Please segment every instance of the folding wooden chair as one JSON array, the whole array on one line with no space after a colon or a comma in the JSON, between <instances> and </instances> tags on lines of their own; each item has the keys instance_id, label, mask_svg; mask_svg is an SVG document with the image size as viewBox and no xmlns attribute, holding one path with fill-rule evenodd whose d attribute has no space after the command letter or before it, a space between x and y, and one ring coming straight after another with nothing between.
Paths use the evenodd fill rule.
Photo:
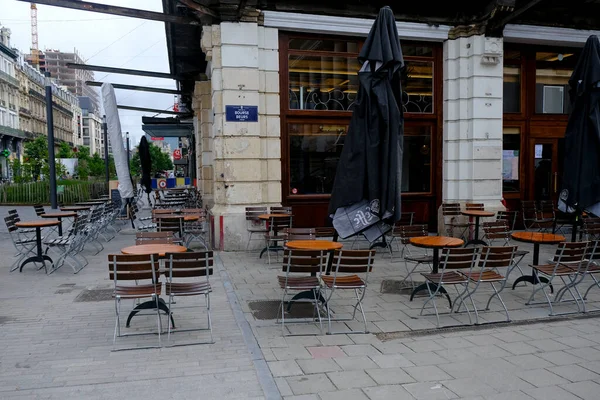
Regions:
<instances>
[{"instance_id":1,"label":"folding wooden chair","mask_svg":"<svg viewBox=\"0 0 600 400\"><path fill-rule=\"evenodd\" d=\"M280 305L281 315L282 334L286 337L285 326L285 301L290 292L307 292L308 296L303 296L303 301L308 301L314 305L313 318L309 321L294 321L297 322L314 322L315 316L317 316L321 333L323 332L321 313L319 307L321 285L319 279L323 272L326 264L326 252L309 250L298 250L284 249L282 271L285 272L283 276L278 276L278 283L283 292Z\"/></svg>"},{"instance_id":2,"label":"folding wooden chair","mask_svg":"<svg viewBox=\"0 0 600 400\"><path fill-rule=\"evenodd\" d=\"M442 203L442 213L444 221L444 225L446 230L447 235L451 237L455 237L454 231L458 229L460 232L459 237L465 239L467 231L473 224L469 222L462 222L461 220L462 216L460 203Z\"/></svg>"},{"instance_id":3,"label":"folding wooden chair","mask_svg":"<svg viewBox=\"0 0 600 400\"><path fill-rule=\"evenodd\" d=\"M114 287L113 296L115 299L115 307L116 317L113 341L113 345L116 344L116 338L126 336L150 334L149 332L143 333L125 334L121 334L120 314L121 306L121 299L131 299L136 300L150 297L157 306L153 309L156 313L157 319L158 348L161 346L161 330L162 330L159 305L159 297L161 293L162 286L159 280L159 254L141 255L114 255L112 254L108 256L108 262L109 278L113 281ZM125 284L131 282L132 280L135 284Z\"/></svg>"},{"instance_id":4,"label":"folding wooden chair","mask_svg":"<svg viewBox=\"0 0 600 400\"><path fill-rule=\"evenodd\" d=\"M162 232L136 232L136 245L155 244L173 244L175 239L173 232L169 231Z\"/></svg>"},{"instance_id":5,"label":"folding wooden chair","mask_svg":"<svg viewBox=\"0 0 600 400\"><path fill-rule=\"evenodd\" d=\"M477 271L473 267L468 273L462 272L475 286L454 303L456 307L456 312L459 312L463 303L467 309L468 305L463 301L468 298L472 303L476 318L475 324L479 323L478 319L479 317L478 310L473 297L482 283L489 283L494 292L488 299L485 310L489 310L490 303L496 296L503 307L506 314L506 321L510 322L510 317L506 306L500 295L506 286L508 273L504 276L498 268L511 268L518 246L505 246L491 247L487 246L482 248ZM500 289L496 288L495 284L500 284Z\"/></svg>"},{"instance_id":6,"label":"folding wooden chair","mask_svg":"<svg viewBox=\"0 0 600 400\"><path fill-rule=\"evenodd\" d=\"M342 334L353 333L368 333L368 327L366 317L362 305L362 301L365 297L368 281L369 274L372 270L374 261L375 254L375 250L339 250L334 252L331 275L321 275L326 295L327 314L328 322L328 334L333 334L338 333ZM334 319L334 321L354 321L358 307L363 318L365 330L361 331L354 331L332 332L331 327L331 312L330 305L333 294L338 290L353 290L355 295L356 302L353 306L353 313L351 318L347 319Z\"/></svg>"},{"instance_id":7,"label":"folding wooden chair","mask_svg":"<svg viewBox=\"0 0 600 400\"><path fill-rule=\"evenodd\" d=\"M463 286L463 291L459 292L457 287L457 299L461 299L465 296L469 298L468 291L469 277L458 270L471 270L475 264L479 253L479 248L475 247L468 247L466 248L445 248L441 250L438 273L421 273L428 282L427 288L429 293L429 297L424 303L420 313L422 315L425 308L429 302L432 302L437 322L438 329L440 325L439 318L439 314L435 300L436 296L440 293L440 289L445 286ZM472 324L471 314L467 307L467 312L469 319L469 323Z\"/></svg>"},{"instance_id":8,"label":"folding wooden chair","mask_svg":"<svg viewBox=\"0 0 600 400\"><path fill-rule=\"evenodd\" d=\"M177 332L196 331L204 331L208 330L210 333L210 341L198 342L181 344L179 345L202 344L214 343L212 328L210 297L212 290L208 276L213 275L214 255L212 251L202 251L200 252L172 253L166 253L165 258L167 263L168 269L165 273L167 277L167 281L165 285L165 293L169 298L168 306L169 310L169 321L172 321L173 307L175 297L204 296L207 313L207 328L202 328L178 329ZM169 322L168 335L168 342L170 342L172 327ZM178 307L179 310L184 307Z\"/></svg>"},{"instance_id":9,"label":"folding wooden chair","mask_svg":"<svg viewBox=\"0 0 600 400\"><path fill-rule=\"evenodd\" d=\"M559 243L554 257L550 264L542 265L530 265L538 275L542 275L547 278L547 282L540 282L536 285L533 285L533 291L529 299L526 304L541 304L532 302L537 292L542 291L550 308L550 315L555 315L553 305L557 300L561 298L565 290L570 293L578 308L579 313L582 311L578 301L584 301L577 291L573 292L572 288L572 284L583 265L589 242L564 242ZM564 285L555 295L555 302L551 301L546 289L551 287L553 281L556 277L560 278ZM565 281L565 277L569 279L569 282Z\"/></svg>"}]
</instances>

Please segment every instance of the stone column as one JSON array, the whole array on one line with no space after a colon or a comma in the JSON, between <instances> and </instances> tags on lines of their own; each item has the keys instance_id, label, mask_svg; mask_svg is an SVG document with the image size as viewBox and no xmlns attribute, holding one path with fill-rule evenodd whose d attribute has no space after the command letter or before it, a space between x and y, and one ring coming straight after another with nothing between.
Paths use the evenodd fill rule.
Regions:
<instances>
[{"instance_id":1,"label":"stone column","mask_svg":"<svg viewBox=\"0 0 600 400\"><path fill-rule=\"evenodd\" d=\"M503 210L502 201L502 123L503 65L502 61L503 43L501 38L491 38L477 33L465 32L459 27L453 29L448 36L452 38L444 43L443 51L444 65L443 87L444 103L443 115L444 119L443 134L443 201L464 203L471 202L484 203L486 208L492 211ZM444 222L439 209L438 228L442 232Z\"/></svg>"},{"instance_id":2,"label":"stone column","mask_svg":"<svg viewBox=\"0 0 600 400\"><path fill-rule=\"evenodd\" d=\"M213 207L213 155L212 151L213 147L213 112L212 107L211 84L210 80L209 81L196 82L194 93L193 105L194 113L194 124L196 141L197 167L198 186L202 193L203 197L203 203L209 207Z\"/></svg>"},{"instance_id":3,"label":"stone column","mask_svg":"<svg viewBox=\"0 0 600 400\"><path fill-rule=\"evenodd\" d=\"M212 172L213 204L211 211L214 218L214 237L216 247L225 250L240 250L246 248L247 238L245 215L245 206L270 205L281 204L281 177L279 112L278 33L276 29L265 28L252 22L236 23L224 22L219 25L203 28L202 47L210 61L212 122L212 152L210 157L203 141L203 176ZM234 122L226 120L226 109L227 105L258 106L258 122ZM202 116L207 111L202 100ZM205 131L204 125L201 129L203 136Z\"/></svg>"}]
</instances>

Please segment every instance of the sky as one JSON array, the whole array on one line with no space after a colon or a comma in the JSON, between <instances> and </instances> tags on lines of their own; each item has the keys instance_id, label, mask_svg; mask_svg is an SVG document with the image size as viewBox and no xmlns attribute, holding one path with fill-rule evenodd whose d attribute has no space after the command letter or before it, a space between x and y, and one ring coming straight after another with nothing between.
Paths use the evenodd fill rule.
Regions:
<instances>
[{"instance_id":1,"label":"sky","mask_svg":"<svg viewBox=\"0 0 600 400\"><path fill-rule=\"evenodd\" d=\"M42 5L38 5L38 38L40 50L51 49L72 52L75 48L88 64L170 73L169 68L164 23L160 22L118 16ZM0 0L0 25L11 29L11 46L18 49L24 53L28 53L31 45L30 3L13 0ZM174 95L115 89L118 104L129 105L164 110L172 107L174 103ZM95 72L95 81L119 83L176 89L175 80ZM143 133L141 126L141 117L156 114L125 110L119 110L122 132L130 132L132 146L137 146ZM94 0L98 3L162 12L161 0ZM170 116L164 114L159 117Z\"/></svg>"}]
</instances>

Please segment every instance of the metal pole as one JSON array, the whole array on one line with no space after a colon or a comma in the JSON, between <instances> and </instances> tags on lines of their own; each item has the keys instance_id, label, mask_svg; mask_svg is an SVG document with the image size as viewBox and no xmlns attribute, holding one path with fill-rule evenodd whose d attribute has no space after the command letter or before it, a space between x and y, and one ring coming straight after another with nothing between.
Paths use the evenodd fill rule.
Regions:
<instances>
[{"instance_id":1,"label":"metal pole","mask_svg":"<svg viewBox=\"0 0 600 400\"><path fill-rule=\"evenodd\" d=\"M106 182L108 183L110 179L109 170L109 162L108 147L108 143L106 115L103 115L103 132L104 142L105 168Z\"/></svg>"},{"instance_id":2,"label":"metal pole","mask_svg":"<svg viewBox=\"0 0 600 400\"><path fill-rule=\"evenodd\" d=\"M52 87L50 76L50 72L45 72L46 109L47 115L48 148L49 177L50 185L50 201L52 209L58 209L57 194L56 172L55 161L54 137L53 114Z\"/></svg>"},{"instance_id":3,"label":"metal pole","mask_svg":"<svg viewBox=\"0 0 600 400\"><path fill-rule=\"evenodd\" d=\"M126 144L127 156L127 160L128 168L130 168L130 145L129 132L126 132Z\"/></svg>"}]
</instances>

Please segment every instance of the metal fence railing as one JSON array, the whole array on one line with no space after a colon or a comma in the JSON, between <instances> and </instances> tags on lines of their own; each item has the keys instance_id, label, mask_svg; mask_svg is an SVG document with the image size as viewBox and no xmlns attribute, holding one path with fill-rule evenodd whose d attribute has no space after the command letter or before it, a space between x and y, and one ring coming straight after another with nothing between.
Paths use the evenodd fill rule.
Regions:
<instances>
[{"instance_id":1,"label":"metal fence railing","mask_svg":"<svg viewBox=\"0 0 600 400\"><path fill-rule=\"evenodd\" d=\"M0 185L0 204L50 204L50 189L49 182L45 181L39 182L13 184L6 184ZM108 186L106 182L70 181L60 181L57 185L57 191L58 203L62 205L66 205L89 200L108 193Z\"/></svg>"}]
</instances>

